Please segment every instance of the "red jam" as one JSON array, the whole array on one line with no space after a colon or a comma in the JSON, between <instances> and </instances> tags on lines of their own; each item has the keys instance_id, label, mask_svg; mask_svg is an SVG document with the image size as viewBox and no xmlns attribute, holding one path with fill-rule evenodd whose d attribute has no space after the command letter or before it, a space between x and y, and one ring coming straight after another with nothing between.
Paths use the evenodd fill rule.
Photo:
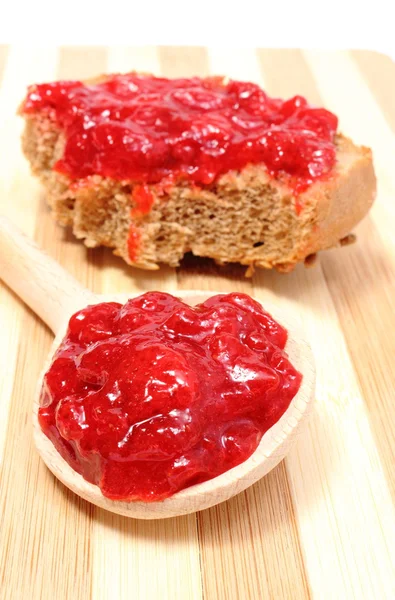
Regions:
<instances>
[{"instance_id":1,"label":"red jam","mask_svg":"<svg viewBox=\"0 0 395 600\"><path fill-rule=\"evenodd\" d=\"M296 191L302 191L315 180L329 173L335 164L334 137L338 122L336 116L324 109L310 107L304 97L296 96L286 101L270 98L257 84L223 79L219 77L179 79L169 79L130 73L112 75L104 82L89 85L78 81L64 81L30 86L23 108L24 113L48 111L65 132L66 140L64 155L55 165L54 169L75 179L85 178L93 174L120 180L151 183L157 183L170 175L175 179L185 179L199 185L209 185L222 174L233 169L239 170L249 163L264 163L273 177L286 175Z\"/></svg>"},{"instance_id":2,"label":"red jam","mask_svg":"<svg viewBox=\"0 0 395 600\"><path fill-rule=\"evenodd\" d=\"M132 222L129 228L127 243L129 257L132 262L136 262L138 257L140 245L141 238L141 234L139 229ZM133 213L134 208L131 212Z\"/></svg>"},{"instance_id":3,"label":"red jam","mask_svg":"<svg viewBox=\"0 0 395 600\"><path fill-rule=\"evenodd\" d=\"M142 214L146 214L150 212L154 201L154 197L152 193L146 184L134 186L132 193L132 197L134 204L134 208L132 211L132 215Z\"/></svg>"},{"instance_id":4,"label":"red jam","mask_svg":"<svg viewBox=\"0 0 395 600\"><path fill-rule=\"evenodd\" d=\"M245 461L256 449L263 435L284 413L299 388L302 377L290 363L284 350L288 333L248 295L235 293L216 296L193 308L166 293L150 292L128 301L124 306L117 303L105 303L88 307L70 318L68 330L44 379L39 416L41 428L67 462L88 481L99 486L103 494L111 499L154 501L161 500L188 486L210 479Z\"/></svg>"}]
</instances>

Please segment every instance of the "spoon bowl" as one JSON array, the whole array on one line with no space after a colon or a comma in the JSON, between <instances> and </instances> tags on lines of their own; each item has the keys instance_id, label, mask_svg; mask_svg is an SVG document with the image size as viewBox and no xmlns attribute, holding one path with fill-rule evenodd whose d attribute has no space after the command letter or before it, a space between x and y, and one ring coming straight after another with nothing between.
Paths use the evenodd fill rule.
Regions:
<instances>
[{"instance_id":1,"label":"spoon bowl","mask_svg":"<svg viewBox=\"0 0 395 600\"><path fill-rule=\"evenodd\" d=\"M264 308L281 324L288 330L288 339L285 349L293 366L304 375L300 388L282 417L264 434L255 452L243 463L214 478L182 490L164 500L151 502L110 500L103 495L99 487L88 482L64 460L43 432L38 422L38 413L43 378L51 363L54 354L66 333L68 321L72 314L88 305L111 301L123 303L138 294L95 295L84 288L55 262L6 220L0 218L0 252L2 256L0 276L49 326L56 335L37 387L33 405L33 427L35 444L43 460L55 476L71 490L86 500L105 509L125 516L142 519L168 518L195 512L210 507L228 499L242 491L260 479L278 464L287 454L300 432L313 405L315 381L314 361L311 350L295 321L276 307L265 302ZM192 291L175 290L171 293L192 306L220 292Z\"/></svg>"}]
</instances>

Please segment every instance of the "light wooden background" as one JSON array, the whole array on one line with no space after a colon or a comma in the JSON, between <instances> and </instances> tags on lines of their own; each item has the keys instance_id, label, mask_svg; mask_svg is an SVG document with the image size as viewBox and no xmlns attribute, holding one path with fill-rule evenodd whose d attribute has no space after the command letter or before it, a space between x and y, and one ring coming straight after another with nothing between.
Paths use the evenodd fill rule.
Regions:
<instances>
[{"instance_id":1,"label":"light wooden background","mask_svg":"<svg viewBox=\"0 0 395 600\"><path fill-rule=\"evenodd\" d=\"M227 503L195 515L158 522L140 522L113 515L80 500L55 480L36 454L32 443L30 414L33 389L51 342L51 332L4 286L0 288L0 456L2 460L1 485L1 598L16 600L108 600L172 600L361 599L395 599L394 574L395 538L393 503L394 494L395 352L395 175L395 65L385 56L366 52L317 52L188 48L35 48L1 47L0 52L0 187L1 209L82 282L97 292L194 289L244 291L277 303L300 317L315 354L318 372L316 411L304 436L287 459L259 483ZM128 268L105 249L88 250L52 222L40 189L21 154L19 138L22 124L14 114L28 83L64 78L85 78L107 71L135 69L171 76L216 73L259 82L273 95L288 96L298 93L338 114L343 132L373 148L380 193L371 214L357 229L359 244L320 255L320 263L309 271L300 266L291 276L262 271L245 281L241 267L217 268L208 261L188 261L178 270L164 268L158 273L145 273Z\"/></svg>"}]
</instances>

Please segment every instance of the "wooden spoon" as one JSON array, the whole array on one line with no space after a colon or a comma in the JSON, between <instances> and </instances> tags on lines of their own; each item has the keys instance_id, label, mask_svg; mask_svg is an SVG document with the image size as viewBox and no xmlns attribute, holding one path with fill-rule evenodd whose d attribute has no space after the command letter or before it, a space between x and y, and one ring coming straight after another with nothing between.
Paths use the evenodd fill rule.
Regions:
<instances>
[{"instance_id":1,"label":"wooden spoon","mask_svg":"<svg viewBox=\"0 0 395 600\"><path fill-rule=\"evenodd\" d=\"M89 483L68 465L39 427L37 416L43 376L49 367L54 353L66 333L68 320L73 313L91 304L107 301L117 301L123 303L132 296L124 294L109 296L96 295L84 288L55 261L39 249L36 245L5 218L0 217L0 276L52 330L56 336L38 384L33 405L33 423L35 444L42 458L54 475L75 493L96 505L118 514L141 519L152 519L172 517L205 509L228 499L250 486L276 466L287 454L313 404L315 377L314 362L310 347L304 340L295 323L275 307L265 304L265 308L288 330L289 334L286 350L292 363L304 375L301 387L287 410L277 423L265 433L256 451L246 461L213 479L187 488L162 501L146 503L113 501L104 497L98 487ZM202 302L216 292L174 290L175 295L192 305Z\"/></svg>"}]
</instances>

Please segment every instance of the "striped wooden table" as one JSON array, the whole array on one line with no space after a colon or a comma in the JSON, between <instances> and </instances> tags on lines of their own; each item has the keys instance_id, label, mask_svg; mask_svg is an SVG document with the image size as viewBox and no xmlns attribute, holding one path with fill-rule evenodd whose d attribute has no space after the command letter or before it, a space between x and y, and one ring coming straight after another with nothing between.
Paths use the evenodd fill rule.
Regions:
<instances>
[{"instance_id":1,"label":"striped wooden table","mask_svg":"<svg viewBox=\"0 0 395 600\"><path fill-rule=\"evenodd\" d=\"M395 235L395 112L394 107L395 65L385 56L367 52L307 52L284 50L220 50L216 48L33 48L1 47L0 52L0 101L1 135L0 186L1 209L82 282L97 292L187 289L241 290L278 304L300 316L316 356L318 374L316 411L304 436L286 460L259 483L229 502L196 515L156 522L140 522L113 515L80 500L55 480L39 458L32 443L30 415L33 389L52 339L48 329L4 285L0 289L0 354L1 560L1 598L16 600L97 600L112 599L161 600L362 599L395 599L393 558L395 554L393 456L395 411L394 361ZM315 269L298 268L288 276L258 270L252 280L244 279L241 267L218 268L208 261L190 261L178 269L163 268L157 273L145 273L128 268L105 249L88 250L52 222L40 189L21 154L19 139L22 123L14 114L28 83L63 78L83 78L107 71L121 71L135 69L171 76L217 73L261 83L270 94L286 97L298 93L338 114L342 130L359 142L373 147L380 192L372 213L357 229L359 244L322 254Z\"/></svg>"}]
</instances>

